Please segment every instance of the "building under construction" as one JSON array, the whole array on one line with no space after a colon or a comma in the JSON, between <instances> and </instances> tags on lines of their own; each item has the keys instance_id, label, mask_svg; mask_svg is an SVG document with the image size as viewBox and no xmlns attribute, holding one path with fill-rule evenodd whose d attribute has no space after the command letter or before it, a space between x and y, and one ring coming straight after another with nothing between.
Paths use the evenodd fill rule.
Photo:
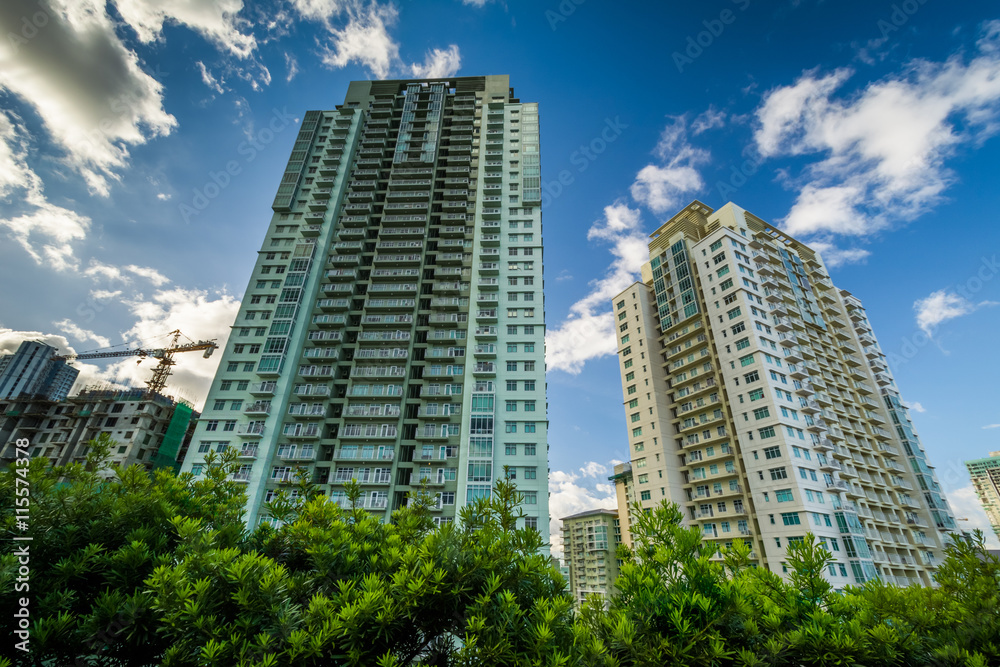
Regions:
<instances>
[{"instance_id":1,"label":"building under construction","mask_svg":"<svg viewBox=\"0 0 1000 667\"><path fill-rule=\"evenodd\" d=\"M45 457L54 465L85 461L89 441L106 432L117 444L111 451L111 463L125 465L139 464L149 469L166 466L177 468L186 450L198 413L194 412L191 405L143 388L130 389L90 387L61 401L28 398L0 400L0 457L8 464L15 456L15 441L27 439L32 457Z\"/></svg>"}]
</instances>

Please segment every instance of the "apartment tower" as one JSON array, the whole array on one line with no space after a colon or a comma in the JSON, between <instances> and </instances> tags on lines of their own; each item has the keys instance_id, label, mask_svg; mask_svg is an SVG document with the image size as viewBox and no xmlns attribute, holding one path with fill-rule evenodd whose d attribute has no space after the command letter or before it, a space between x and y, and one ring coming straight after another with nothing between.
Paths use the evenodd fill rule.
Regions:
<instances>
[{"instance_id":1,"label":"apartment tower","mask_svg":"<svg viewBox=\"0 0 1000 667\"><path fill-rule=\"evenodd\" d=\"M833 285L818 253L732 203L716 211L696 200L650 235L650 262L642 267L642 277L613 300L632 470L616 470L620 498L630 494L644 508L667 500L679 504L688 522L721 547L743 539L757 564L783 575L786 546L811 531L835 557L826 574L836 588L877 578L901 584L929 585L955 522L894 383L860 300Z\"/></svg>"},{"instance_id":2,"label":"apartment tower","mask_svg":"<svg viewBox=\"0 0 1000 667\"><path fill-rule=\"evenodd\" d=\"M575 605L580 606L588 597L596 595L609 602L611 597L617 593L614 584L618 574L617 548L621 540L621 532L618 519L618 511L613 509L595 509L564 517L562 523L564 559L569 571L569 587Z\"/></svg>"},{"instance_id":3,"label":"apartment tower","mask_svg":"<svg viewBox=\"0 0 1000 667\"><path fill-rule=\"evenodd\" d=\"M333 110L306 112L275 198L266 235L183 469L200 474L208 451L234 449L242 462L235 478L248 486L247 524L269 520L265 503L301 471L337 502L346 504L344 483L355 479L363 490L361 506L384 519L406 502L407 494L425 487L437 496L436 522L450 522L464 503L490 494L492 481L507 474L524 494L525 523L538 529L548 542L547 441L538 106L515 98L506 75L449 79L351 82L344 102Z\"/></svg>"}]
</instances>

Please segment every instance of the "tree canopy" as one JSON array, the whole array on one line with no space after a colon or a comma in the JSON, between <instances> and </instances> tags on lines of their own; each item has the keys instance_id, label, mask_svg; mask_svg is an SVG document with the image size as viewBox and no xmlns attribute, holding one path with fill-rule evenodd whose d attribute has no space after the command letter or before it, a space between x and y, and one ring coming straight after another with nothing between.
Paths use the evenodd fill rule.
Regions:
<instances>
[{"instance_id":1,"label":"tree canopy","mask_svg":"<svg viewBox=\"0 0 1000 667\"><path fill-rule=\"evenodd\" d=\"M538 531L518 527L520 495L512 482L497 481L492 496L464 507L455 523L434 526L429 493L418 492L385 523L359 506L360 487L348 484L348 508L330 502L306 479L298 480L296 493L279 493L268 509L278 523L247 530L243 524L244 487L229 478L235 463L226 453L211 460L202 476L115 466L103 473L110 440L93 441L86 463L50 468L41 460L0 473L0 499L14 508L18 475L30 485L30 592L15 592L18 570L17 542L5 539L0 556L0 601L5 609L17 609L19 597L30 597L30 652L17 651L16 620L6 613L2 665L200 666L337 665L743 665L747 666L962 665L972 667L1000 664L1000 562L985 552L982 535L956 541L937 573L938 588L900 587L875 581L837 593L822 576L831 556L811 535L787 549L788 579L752 566L741 542L717 557L716 547L684 524L678 507L668 504L635 516L632 548L620 550L619 594L607 604L594 599L575 611L564 579L545 555ZM10 511L1 525L7 537L21 534Z\"/></svg>"}]
</instances>

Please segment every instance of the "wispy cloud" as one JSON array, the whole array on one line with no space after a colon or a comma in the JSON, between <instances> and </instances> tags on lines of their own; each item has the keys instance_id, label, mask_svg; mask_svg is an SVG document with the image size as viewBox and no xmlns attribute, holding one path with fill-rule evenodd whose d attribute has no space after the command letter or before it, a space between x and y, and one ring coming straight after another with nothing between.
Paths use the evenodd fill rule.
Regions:
<instances>
[{"instance_id":1,"label":"wispy cloud","mask_svg":"<svg viewBox=\"0 0 1000 667\"><path fill-rule=\"evenodd\" d=\"M674 116L664 129L653 153L659 158L658 163L650 164L642 168L638 173L630 191L634 199L659 214L681 205L683 196L705 189L705 183L697 168L707 163L710 157L708 151L691 145L688 139L687 122L683 116Z\"/></svg>"},{"instance_id":2,"label":"wispy cloud","mask_svg":"<svg viewBox=\"0 0 1000 667\"><path fill-rule=\"evenodd\" d=\"M1000 424L990 424L982 427L982 429L986 430L987 429L991 429L1000 428Z\"/></svg>"},{"instance_id":3,"label":"wispy cloud","mask_svg":"<svg viewBox=\"0 0 1000 667\"><path fill-rule=\"evenodd\" d=\"M918 327L931 337L935 328L942 323L955 318L970 314L983 307L997 305L997 302L985 301L974 303L962 295L943 289L913 303Z\"/></svg>"},{"instance_id":4,"label":"wispy cloud","mask_svg":"<svg viewBox=\"0 0 1000 667\"><path fill-rule=\"evenodd\" d=\"M435 48L426 54L424 63L420 64L416 63L412 64L410 68L413 76L417 78L445 78L453 76L458 72L461 66L461 57L458 45L453 44L444 50Z\"/></svg>"},{"instance_id":5,"label":"wispy cloud","mask_svg":"<svg viewBox=\"0 0 1000 667\"><path fill-rule=\"evenodd\" d=\"M614 322L610 304L612 298L638 279L638 272L641 266L649 258L646 234L642 233L640 212L621 202L617 202L604 209L604 218L593 225L588 232L588 239L609 243L614 260L603 276L590 282L590 292L570 307L570 313L566 320L546 334L546 361L549 369L578 374L589 359L615 353L616 345Z\"/></svg>"}]
</instances>

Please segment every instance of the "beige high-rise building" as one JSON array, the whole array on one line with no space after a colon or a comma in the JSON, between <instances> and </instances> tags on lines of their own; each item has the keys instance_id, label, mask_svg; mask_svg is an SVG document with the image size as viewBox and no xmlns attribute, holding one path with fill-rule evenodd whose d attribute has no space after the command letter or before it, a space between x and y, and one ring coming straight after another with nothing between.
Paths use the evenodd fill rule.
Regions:
<instances>
[{"instance_id":1,"label":"beige high-rise building","mask_svg":"<svg viewBox=\"0 0 1000 667\"><path fill-rule=\"evenodd\" d=\"M966 462L975 490L996 535L1000 538L1000 451L990 452L989 457Z\"/></svg>"},{"instance_id":2,"label":"beige high-rise building","mask_svg":"<svg viewBox=\"0 0 1000 667\"><path fill-rule=\"evenodd\" d=\"M595 509L564 517L562 525L564 554L563 560L569 571L569 585L575 604L579 606L590 596L597 595L608 601L616 591L614 584L618 574L617 546L620 542L621 534L617 509Z\"/></svg>"},{"instance_id":3,"label":"beige high-rise building","mask_svg":"<svg viewBox=\"0 0 1000 667\"><path fill-rule=\"evenodd\" d=\"M646 508L667 500L679 504L689 524L700 527L705 539L724 546L743 539L758 564L782 575L787 545L811 531L834 555L827 576L836 588L878 577L896 583L929 585L955 522L907 414L858 298L834 287L818 253L732 203L716 211L696 200L650 235L650 262L643 266L641 279L613 299L631 462L631 495ZM628 488L622 478L620 497Z\"/></svg>"}]
</instances>

